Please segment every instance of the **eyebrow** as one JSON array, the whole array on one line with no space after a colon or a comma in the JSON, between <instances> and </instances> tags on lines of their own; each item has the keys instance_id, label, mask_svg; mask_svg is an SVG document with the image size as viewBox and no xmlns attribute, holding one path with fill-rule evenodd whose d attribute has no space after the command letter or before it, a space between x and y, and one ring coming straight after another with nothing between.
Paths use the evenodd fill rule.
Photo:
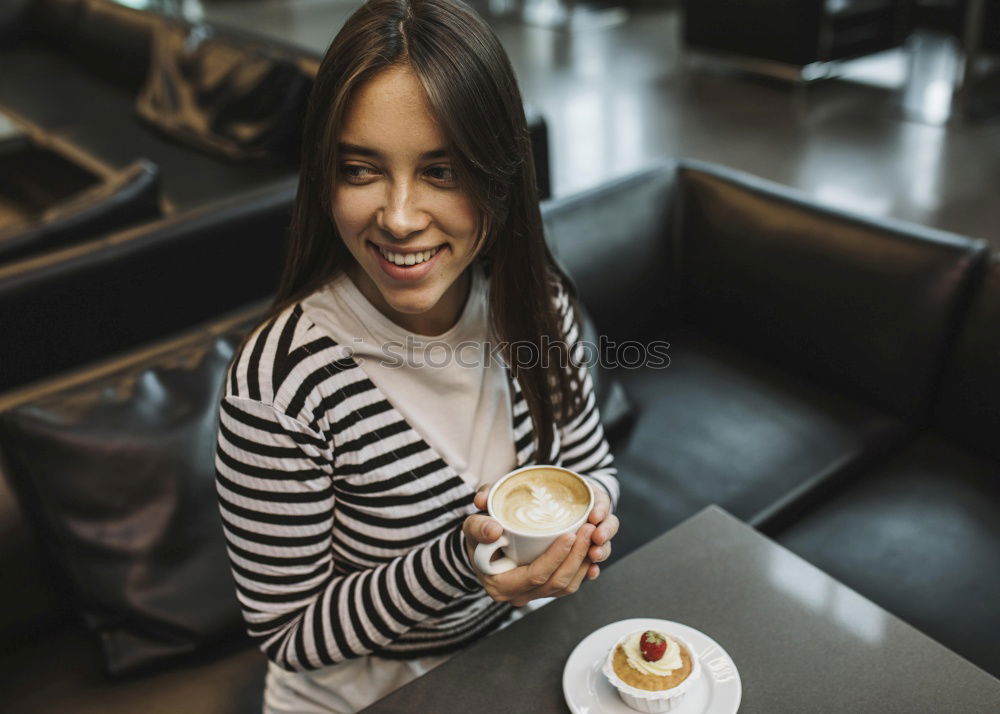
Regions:
<instances>
[{"instance_id":1,"label":"eyebrow","mask_svg":"<svg viewBox=\"0 0 1000 714\"><path fill-rule=\"evenodd\" d=\"M383 158L381 153L374 149L355 144L344 142L338 142L338 148L341 153L351 153L376 158ZM444 158L448 157L448 152L444 147L422 153L419 158L423 160L427 159Z\"/></svg>"}]
</instances>

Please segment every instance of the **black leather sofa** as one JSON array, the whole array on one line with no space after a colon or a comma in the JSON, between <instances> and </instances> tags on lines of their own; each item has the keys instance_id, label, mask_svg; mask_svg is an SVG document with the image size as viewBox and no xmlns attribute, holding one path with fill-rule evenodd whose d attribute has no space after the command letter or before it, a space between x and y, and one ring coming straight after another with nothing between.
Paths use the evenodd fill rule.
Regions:
<instances>
[{"instance_id":1,"label":"black leather sofa","mask_svg":"<svg viewBox=\"0 0 1000 714\"><path fill-rule=\"evenodd\" d=\"M717 502L993 674L1000 674L996 637L1000 629L1000 576L995 567L1000 547L1000 456L993 437L1000 423L999 341L993 327L1000 316L1000 258L990 256L984 243L896 222L870 220L815 205L794 191L698 162L671 162L542 207L549 238L602 336L605 362L619 367L597 372L623 489L616 559L711 503ZM0 397L0 568L18 574L18 587L2 591L0 633L7 644L0 668L0 706L5 712L258 711L264 659L243 637L228 581L213 494L212 447L215 395L235 343L261 312L259 303L185 334ZM669 341L669 367L644 366L635 356L656 340ZM615 578L613 562L602 577Z\"/></svg>"}]
</instances>

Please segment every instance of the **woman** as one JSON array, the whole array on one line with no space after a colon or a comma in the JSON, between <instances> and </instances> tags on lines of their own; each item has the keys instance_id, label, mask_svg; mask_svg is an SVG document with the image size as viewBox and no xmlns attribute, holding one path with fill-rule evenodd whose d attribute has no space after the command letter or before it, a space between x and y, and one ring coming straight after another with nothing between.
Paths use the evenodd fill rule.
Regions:
<instances>
[{"instance_id":1,"label":"woman","mask_svg":"<svg viewBox=\"0 0 1000 714\"><path fill-rule=\"evenodd\" d=\"M232 363L221 406L217 456L218 494L237 591L249 631L269 658L264 710L275 713L356 711L439 663L457 650L514 619L522 606L574 593L584 579L597 577L619 523L611 511L619 489L586 370L568 364L564 348L557 359L539 360L538 350L578 339L571 289L544 244L525 116L513 71L495 35L473 11L456 0L370 0L349 19L328 50L317 75L305 121L302 169L283 278L270 317L248 337ZM499 524L482 513L489 485L506 472L529 463L561 464L590 478L598 498L589 522L531 563L498 576L485 576L472 565L471 550L500 536Z\"/></svg>"}]
</instances>

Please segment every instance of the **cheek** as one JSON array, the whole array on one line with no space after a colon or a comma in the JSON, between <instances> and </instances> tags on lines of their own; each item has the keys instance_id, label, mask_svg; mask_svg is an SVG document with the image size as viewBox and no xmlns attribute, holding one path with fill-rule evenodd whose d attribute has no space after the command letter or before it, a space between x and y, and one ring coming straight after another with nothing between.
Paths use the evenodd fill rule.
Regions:
<instances>
[{"instance_id":1,"label":"cheek","mask_svg":"<svg viewBox=\"0 0 1000 714\"><path fill-rule=\"evenodd\" d=\"M440 214L442 218L442 228L454 238L467 242L470 248L476 237L477 219L478 215L475 207L469 199L463 197L450 201L446 209Z\"/></svg>"},{"instance_id":2,"label":"cheek","mask_svg":"<svg viewBox=\"0 0 1000 714\"><path fill-rule=\"evenodd\" d=\"M363 196L349 196L344 193L334 194L334 199L331 206L331 212L333 220L342 237L349 238L361 231L374 217L374 208L369 207Z\"/></svg>"}]
</instances>

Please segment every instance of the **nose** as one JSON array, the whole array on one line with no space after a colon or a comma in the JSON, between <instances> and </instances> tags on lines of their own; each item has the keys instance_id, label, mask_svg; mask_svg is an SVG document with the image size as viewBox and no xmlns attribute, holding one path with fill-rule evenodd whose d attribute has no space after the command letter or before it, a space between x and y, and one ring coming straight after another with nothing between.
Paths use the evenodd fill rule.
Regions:
<instances>
[{"instance_id":1,"label":"nose","mask_svg":"<svg viewBox=\"0 0 1000 714\"><path fill-rule=\"evenodd\" d=\"M418 205L419 201L418 192L413 186L407 183L393 183L387 187L385 200L378 212L377 221L380 228L397 240L402 240L426 227L429 221L429 215Z\"/></svg>"}]
</instances>

